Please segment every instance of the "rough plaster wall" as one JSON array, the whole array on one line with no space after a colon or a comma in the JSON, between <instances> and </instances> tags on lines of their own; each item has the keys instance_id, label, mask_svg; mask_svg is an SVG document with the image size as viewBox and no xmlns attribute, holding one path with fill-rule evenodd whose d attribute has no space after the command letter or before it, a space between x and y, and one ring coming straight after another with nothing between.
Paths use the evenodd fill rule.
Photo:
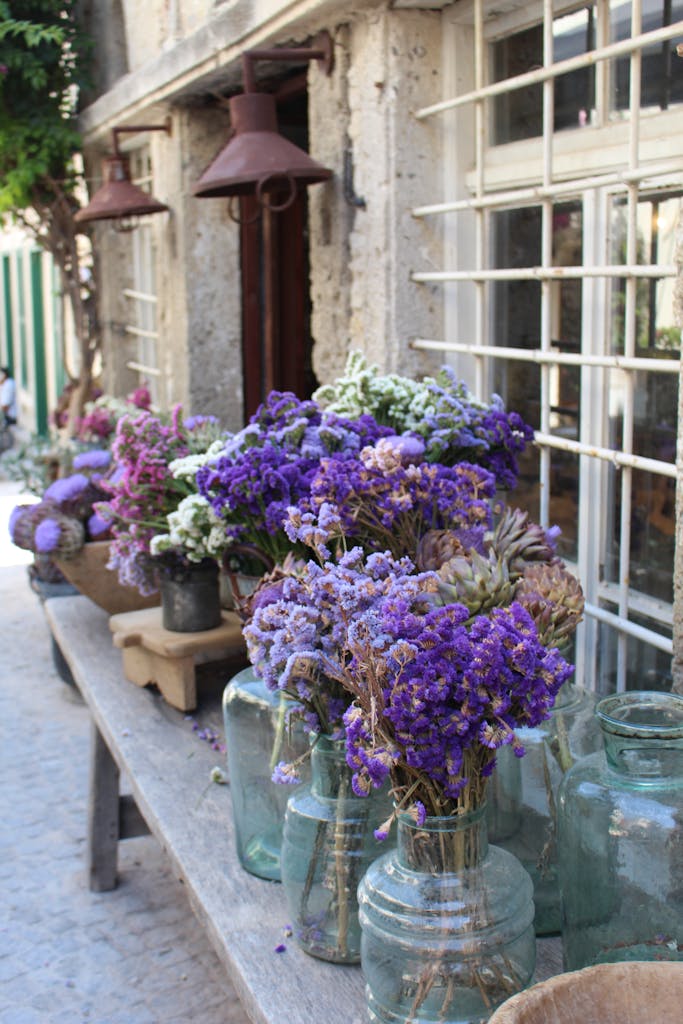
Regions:
<instances>
[{"instance_id":1,"label":"rough plaster wall","mask_svg":"<svg viewBox=\"0 0 683 1024\"><path fill-rule=\"evenodd\" d=\"M314 372L321 382L332 380L341 374L345 365L348 346L350 311L350 255L349 240L355 218L363 215L344 195L344 155L349 146L348 131L349 114L348 95L348 80L350 57L350 28L342 25L333 33L335 62L332 75L328 77L320 73L316 64L309 71L309 150L315 159L334 172L333 179L310 188L308 194L312 308L311 331L314 340L313 355Z\"/></svg>"},{"instance_id":2,"label":"rough plaster wall","mask_svg":"<svg viewBox=\"0 0 683 1024\"><path fill-rule=\"evenodd\" d=\"M76 9L76 17L94 43L96 59L92 61L90 72L92 83L91 88L83 90L79 98L81 106L85 106L104 93L121 77L129 71L122 0L112 0L104 5L95 0L80 0Z\"/></svg>"},{"instance_id":3,"label":"rough plaster wall","mask_svg":"<svg viewBox=\"0 0 683 1024\"><path fill-rule=\"evenodd\" d=\"M125 26L129 68L131 72L136 71L159 54L166 44L173 41L173 34L170 30L169 0L145 0L144 4L137 0L122 0Z\"/></svg>"},{"instance_id":4,"label":"rough plaster wall","mask_svg":"<svg viewBox=\"0 0 683 1024\"><path fill-rule=\"evenodd\" d=\"M420 374L433 371L439 364L438 358L408 350L409 340L416 336L440 337L444 328L441 290L409 282L411 270L440 265L442 241L438 223L412 218L410 208L440 194L441 141L438 121L417 122L410 111L440 98L441 16L433 11L380 9L367 12L336 33L336 68L331 81L310 74L311 153L335 171L335 180L316 193L311 189L311 249L314 351L314 365L320 381L329 381L339 372L350 349L360 349L383 370ZM353 169L353 192L366 201L363 209L344 200L344 151L349 154Z\"/></svg>"},{"instance_id":5,"label":"rough plaster wall","mask_svg":"<svg viewBox=\"0 0 683 1024\"><path fill-rule=\"evenodd\" d=\"M239 228L228 218L226 199L198 199L192 195L192 186L228 138L228 118L217 107L186 109L175 111L173 133L174 159L164 171L166 191L156 194L172 207L172 232L167 249L168 258L161 262L160 330L167 343L167 365L172 388L168 403L181 401L187 414L214 414L229 429L238 429L242 423L241 317L239 245Z\"/></svg>"}]
</instances>

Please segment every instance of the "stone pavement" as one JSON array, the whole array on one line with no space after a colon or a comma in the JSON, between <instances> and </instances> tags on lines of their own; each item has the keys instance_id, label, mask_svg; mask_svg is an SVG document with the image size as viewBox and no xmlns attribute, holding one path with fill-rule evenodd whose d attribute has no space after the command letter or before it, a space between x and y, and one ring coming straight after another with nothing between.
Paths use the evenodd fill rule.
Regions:
<instances>
[{"instance_id":1,"label":"stone pavement","mask_svg":"<svg viewBox=\"0 0 683 1024\"><path fill-rule=\"evenodd\" d=\"M25 555L7 543L6 517L16 501L16 485L0 482L0 1024L188 1024L247 1024L247 1018L158 842L150 836L124 842L119 849L120 883L115 892L98 894L88 891L85 869L87 782L90 731L88 712L72 688L61 682L53 666L49 633L38 598L28 587Z\"/></svg>"}]
</instances>

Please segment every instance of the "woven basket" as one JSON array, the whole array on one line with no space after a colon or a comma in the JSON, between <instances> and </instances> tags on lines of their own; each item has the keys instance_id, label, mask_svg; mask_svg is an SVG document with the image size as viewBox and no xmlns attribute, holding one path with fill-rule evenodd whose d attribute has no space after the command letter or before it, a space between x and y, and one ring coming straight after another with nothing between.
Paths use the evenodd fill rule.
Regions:
<instances>
[{"instance_id":1,"label":"woven basket","mask_svg":"<svg viewBox=\"0 0 683 1024\"><path fill-rule=\"evenodd\" d=\"M532 987L507 1000L490 1018L489 1024L680 1024L683 1020L683 962L628 962L594 966L556 976Z\"/></svg>"}]
</instances>

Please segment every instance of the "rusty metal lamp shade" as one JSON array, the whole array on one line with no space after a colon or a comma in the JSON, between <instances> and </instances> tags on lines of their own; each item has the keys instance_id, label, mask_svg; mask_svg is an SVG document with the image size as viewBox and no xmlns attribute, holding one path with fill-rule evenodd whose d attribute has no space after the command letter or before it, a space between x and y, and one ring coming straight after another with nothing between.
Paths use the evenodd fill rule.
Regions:
<instances>
[{"instance_id":1,"label":"rusty metal lamp shade","mask_svg":"<svg viewBox=\"0 0 683 1024\"><path fill-rule=\"evenodd\" d=\"M292 192L300 185L309 185L329 179L333 172L322 166L305 152L278 133L275 98L272 94L248 92L231 98L229 102L233 134L229 142L209 166L192 189L194 196L202 197L237 196L255 194L260 201L263 193L279 191L288 186Z\"/></svg>"},{"instance_id":2,"label":"rusty metal lamp shade","mask_svg":"<svg viewBox=\"0 0 683 1024\"><path fill-rule=\"evenodd\" d=\"M118 154L103 160L103 184L95 193L88 205L75 214L74 221L80 224L103 220L123 221L150 214L166 211L168 207L140 188L132 183L130 176L129 163L125 156Z\"/></svg>"}]
</instances>

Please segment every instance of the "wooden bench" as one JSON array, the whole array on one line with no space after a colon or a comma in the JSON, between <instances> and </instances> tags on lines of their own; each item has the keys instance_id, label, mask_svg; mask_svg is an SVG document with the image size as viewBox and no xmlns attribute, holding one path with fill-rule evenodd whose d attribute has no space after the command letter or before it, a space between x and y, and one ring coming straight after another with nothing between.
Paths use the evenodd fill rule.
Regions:
<instances>
[{"instance_id":1,"label":"wooden bench","mask_svg":"<svg viewBox=\"0 0 683 1024\"><path fill-rule=\"evenodd\" d=\"M367 1024L361 969L328 964L305 955L291 938L283 938L289 915L281 886L254 878L240 867L236 853L228 787L210 783L211 768L225 759L199 738L189 717L169 706L159 693L133 685L124 678L120 652L113 647L107 615L82 596L49 600L45 606L51 628L93 717L88 853L91 888L100 892L116 885L116 852L119 841L148 827L167 851L178 877L184 881L192 904L238 992L249 1017L256 1024ZM221 729L220 694L224 680L214 691L200 690L200 707L194 719L203 727ZM562 970L558 939L538 941L538 981ZM119 797L119 772L125 772L135 802ZM287 948L280 955L274 950L283 940Z\"/></svg>"}]
</instances>

